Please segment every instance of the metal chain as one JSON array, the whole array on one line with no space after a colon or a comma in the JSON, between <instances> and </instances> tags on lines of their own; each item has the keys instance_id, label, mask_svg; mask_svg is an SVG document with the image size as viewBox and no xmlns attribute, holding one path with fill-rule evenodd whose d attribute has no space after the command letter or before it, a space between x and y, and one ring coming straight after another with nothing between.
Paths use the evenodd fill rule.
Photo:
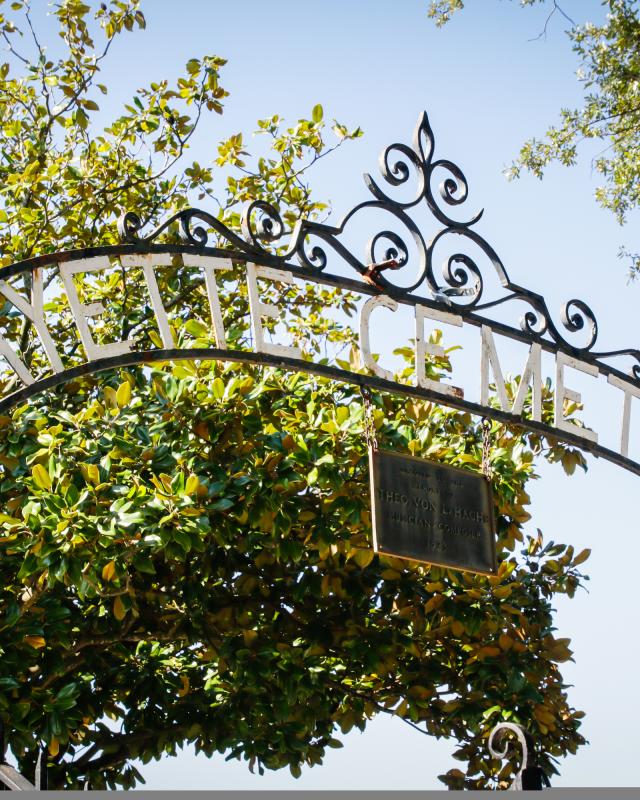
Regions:
<instances>
[{"instance_id":1,"label":"metal chain","mask_svg":"<svg viewBox=\"0 0 640 800\"><path fill-rule=\"evenodd\" d=\"M364 432L365 440L369 449L377 452L378 448L377 432L375 427L373 409L371 402L371 395L370 390L366 387L360 386L360 392L363 400L364 414L363 420L364 424Z\"/></svg>"},{"instance_id":2,"label":"metal chain","mask_svg":"<svg viewBox=\"0 0 640 800\"><path fill-rule=\"evenodd\" d=\"M491 449L491 422L485 417L482 418L482 460L481 465L482 473L490 480L492 476L492 469L490 461Z\"/></svg>"}]
</instances>

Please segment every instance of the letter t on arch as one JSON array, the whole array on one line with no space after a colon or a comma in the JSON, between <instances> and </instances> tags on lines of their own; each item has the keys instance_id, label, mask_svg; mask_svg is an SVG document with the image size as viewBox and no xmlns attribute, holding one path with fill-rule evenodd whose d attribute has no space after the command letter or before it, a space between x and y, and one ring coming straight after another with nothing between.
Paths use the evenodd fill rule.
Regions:
<instances>
[{"instance_id":1,"label":"letter t on arch","mask_svg":"<svg viewBox=\"0 0 640 800\"><path fill-rule=\"evenodd\" d=\"M629 449L631 410L631 403L632 397L640 398L640 390L630 382L621 379L613 374L608 374L608 383L621 390L624 394L622 422L620 441L620 452L622 456L628 457Z\"/></svg>"}]
</instances>

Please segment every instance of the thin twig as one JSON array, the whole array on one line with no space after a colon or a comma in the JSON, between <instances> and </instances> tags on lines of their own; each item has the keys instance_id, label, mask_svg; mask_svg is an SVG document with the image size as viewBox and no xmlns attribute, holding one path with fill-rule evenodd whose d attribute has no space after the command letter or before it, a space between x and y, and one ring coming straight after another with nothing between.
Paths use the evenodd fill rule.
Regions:
<instances>
[{"instance_id":1,"label":"thin twig","mask_svg":"<svg viewBox=\"0 0 640 800\"><path fill-rule=\"evenodd\" d=\"M548 26L553 16L558 12L574 27L576 26L575 21L558 5L557 0L553 0L553 8L547 17L542 31L537 36L530 39L527 41L537 41L541 39L546 40L547 34Z\"/></svg>"}]
</instances>

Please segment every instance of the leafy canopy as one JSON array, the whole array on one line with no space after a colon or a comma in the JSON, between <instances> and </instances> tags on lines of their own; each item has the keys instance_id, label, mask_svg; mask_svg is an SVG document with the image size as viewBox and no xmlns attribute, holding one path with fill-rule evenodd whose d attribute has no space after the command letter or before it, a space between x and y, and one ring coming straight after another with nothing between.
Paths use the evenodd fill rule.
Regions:
<instances>
[{"instance_id":1,"label":"leafy canopy","mask_svg":"<svg viewBox=\"0 0 640 800\"><path fill-rule=\"evenodd\" d=\"M535 454L543 452L570 471L583 462L579 452L493 424L491 463L498 529L499 574L490 578L373 555L362 398L353 388L275 369L184 362L79 379L22 406L0 420L0 713L7 724L9 745L24 773L32 774L39 744L47 747L52 787L131 787L140 778L135 766L192 743L199 752L245 758L252 769L301 768L320 763L327 747L339 747L342 734L381 713L394 714L425 734L456 738L464 768L441 776L449 787L505 786L514 770L486 758L487 731L501 718L523 723L540 745L542 766L551 773L554 759L577 749L581 713L571 708L558 664L572 658L568 639L555 636L552 602L557 593L573 595L583 579L579 569L589 552L523 535ZM136 0L92 6L73 0L53 4L62 39L55 59L41 44L29 4L0 2L2 34L11 51L0 86L3 131L0 236L3 264L58 249L116 242L115 221L125 209L143 210L151 223L199 198L219 202L219 218L238 228L241 202L261 198L277 205L287 223L326 211L306 184L306 170L333 148L361 134L335 121L335 144L328 144L322 107L290 127L277 115L258 123L268 147L257 160L247 153L241 133L225 139L209 165L184 164L189 141L209 112L222 113L226 93L220 82L224 60L216 55L188 61L185 76L137 90L119 117L100 131L92 121L107 87L97 81L113 37L145 25ZM482 428L467 414L384 395L372 396L373 419L380 445L478 471L482 460ZM272 283L261 288L265 299L286 308L283 333L305 345L305 358L354 359L353 296L333 289ZM105 304L93 332L98 343L132 337L143 348L159 334L140 269L111 269L77 286L81 300ZM183 267L178 257L158 274L178 346L212 344L205 288L200 273ZM229 346L250 348L246 284L240 264L221 275L219 288ZM82 359L75 327L55 269L47 271L47 311L65 345L68 366ZM20 339L30 370L47 369L35 331L7 301L0 311L0 330L9 338ZM426 364L435 380L451 369L447 356ZM3 393L15 379L8 371L0 379ZM412 378L409 349L401 378ZM552 397L546 388L544 414L550 419Z\"/></svg>"},{"instance_id":2,"label":"leafy canopy","mask_svg":"<svg viewBox=\"0 0 640 800\"><path fill-rule=\"evenodd\" d=\"M584 88L583 104L578 108L562 108L559 123L549 127L543 138L533 138L524 144L519 155L507 172L510 178L518 177L524 169L541 178L547 166L554 162L567 166L576 165L580 148L593 139L602 145L592 163L604 181L595 194L598 203L613 213L620 224L624 224L631 213L640 206L640 22L637 0L603 0L607 18L600 24L587 21L579 25L567 16L559 2L547 2L551 9L544 31L553 15L563 17L571 26L567 33L580 64L577 75ZM428 13L439 26L448 22L453 14L464 7L464 0L431 0ZM629 259L632 277L640 272L640 256L623 247L620 251L621 256ZM541 4L547 0L519 0L522 6Z\"/></svg>"}]
</instances>

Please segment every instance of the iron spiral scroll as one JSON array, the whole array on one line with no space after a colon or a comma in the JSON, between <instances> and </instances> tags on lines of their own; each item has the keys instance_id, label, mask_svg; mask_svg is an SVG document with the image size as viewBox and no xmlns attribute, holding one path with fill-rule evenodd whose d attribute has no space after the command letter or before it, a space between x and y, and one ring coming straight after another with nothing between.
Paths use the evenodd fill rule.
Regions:
<instances>
[{"instance_id":1,"label":"iron spiral scroll","mask_svg":"<svg viewBox=\"0 0 640 800\"><path fill-rule=\"evenodd\" d=\"M536 764L533 739L529 732L521 725L508 722L499 722L490 732L488 742L488 749L491 756L498 761L508 758L513 748L516 753L519 748L520 766L509 788L511 790L539 790L550 787L549 779L542 769ZM506 734L510 734L516 738L507 738Z\"/></svg>"},{"instance_id":2,"label":"iron spiral scroll","mask_svg":"<svg viewBox=\"0 0 640 800\"><path fill-rule=\"evenodd\" d=\"M496 251L474 228L484 214L481 209L462 221L454 219L449 210L464 204L468 197L468 183L462 170L453 161L435 158L435 138L427 113L423 112L418 119L411 145L396 143L387 146L381 154L379 164L381 176L391 190L415 182L414 192L408 200L395 199L368 173L363 177L372 198L355 206L334 226L310 220L299 220L291 231L287 231L278 209L266 201L256 200L245 206L241 221L241 233L232 230L207 211L195 208L180 210L148 233L136 212L128 212L120 220L119 231L124 244L152 245L172 226L177 226L181 240L188 245L203 247L211 244L231 251L240 258L255 259L290 268L293 260L308 270L324 271L329 263L328 249L382 292L397 298L421 292L431 301L442 304L453 312L478 314L517 301L529 306L517 323L505 327L523 332L530 339L549 344L595 364L598 359L626 357L633 362L630 375L640 381L640 350L633 348L597 352L598 324L594 313L587 303L577 298L569 299L561 309L557 325L543 296L512 281ZM363 257L359 257L339 239L354 217L365 210L388 213L405 231L404 236L391 229L378 230L368 241ZM408 212L423 203L437 228L428 241ZM443 241L453 241L456 236L456 250L445 259L438 277L434 264L434 250ZM484 300L487 277L498 278L500 294L496 299ZM470 246L480 252L494 269L489 275L466 250ZM398 286L389 275L404 275L412 265L416 272L409 285ZM574 334L587 333L586 343L577 344ZM436 173L445 174L435 191ZM412 257L408 241L412 243L417 254Z\"/></svg>"}]
</instances>

